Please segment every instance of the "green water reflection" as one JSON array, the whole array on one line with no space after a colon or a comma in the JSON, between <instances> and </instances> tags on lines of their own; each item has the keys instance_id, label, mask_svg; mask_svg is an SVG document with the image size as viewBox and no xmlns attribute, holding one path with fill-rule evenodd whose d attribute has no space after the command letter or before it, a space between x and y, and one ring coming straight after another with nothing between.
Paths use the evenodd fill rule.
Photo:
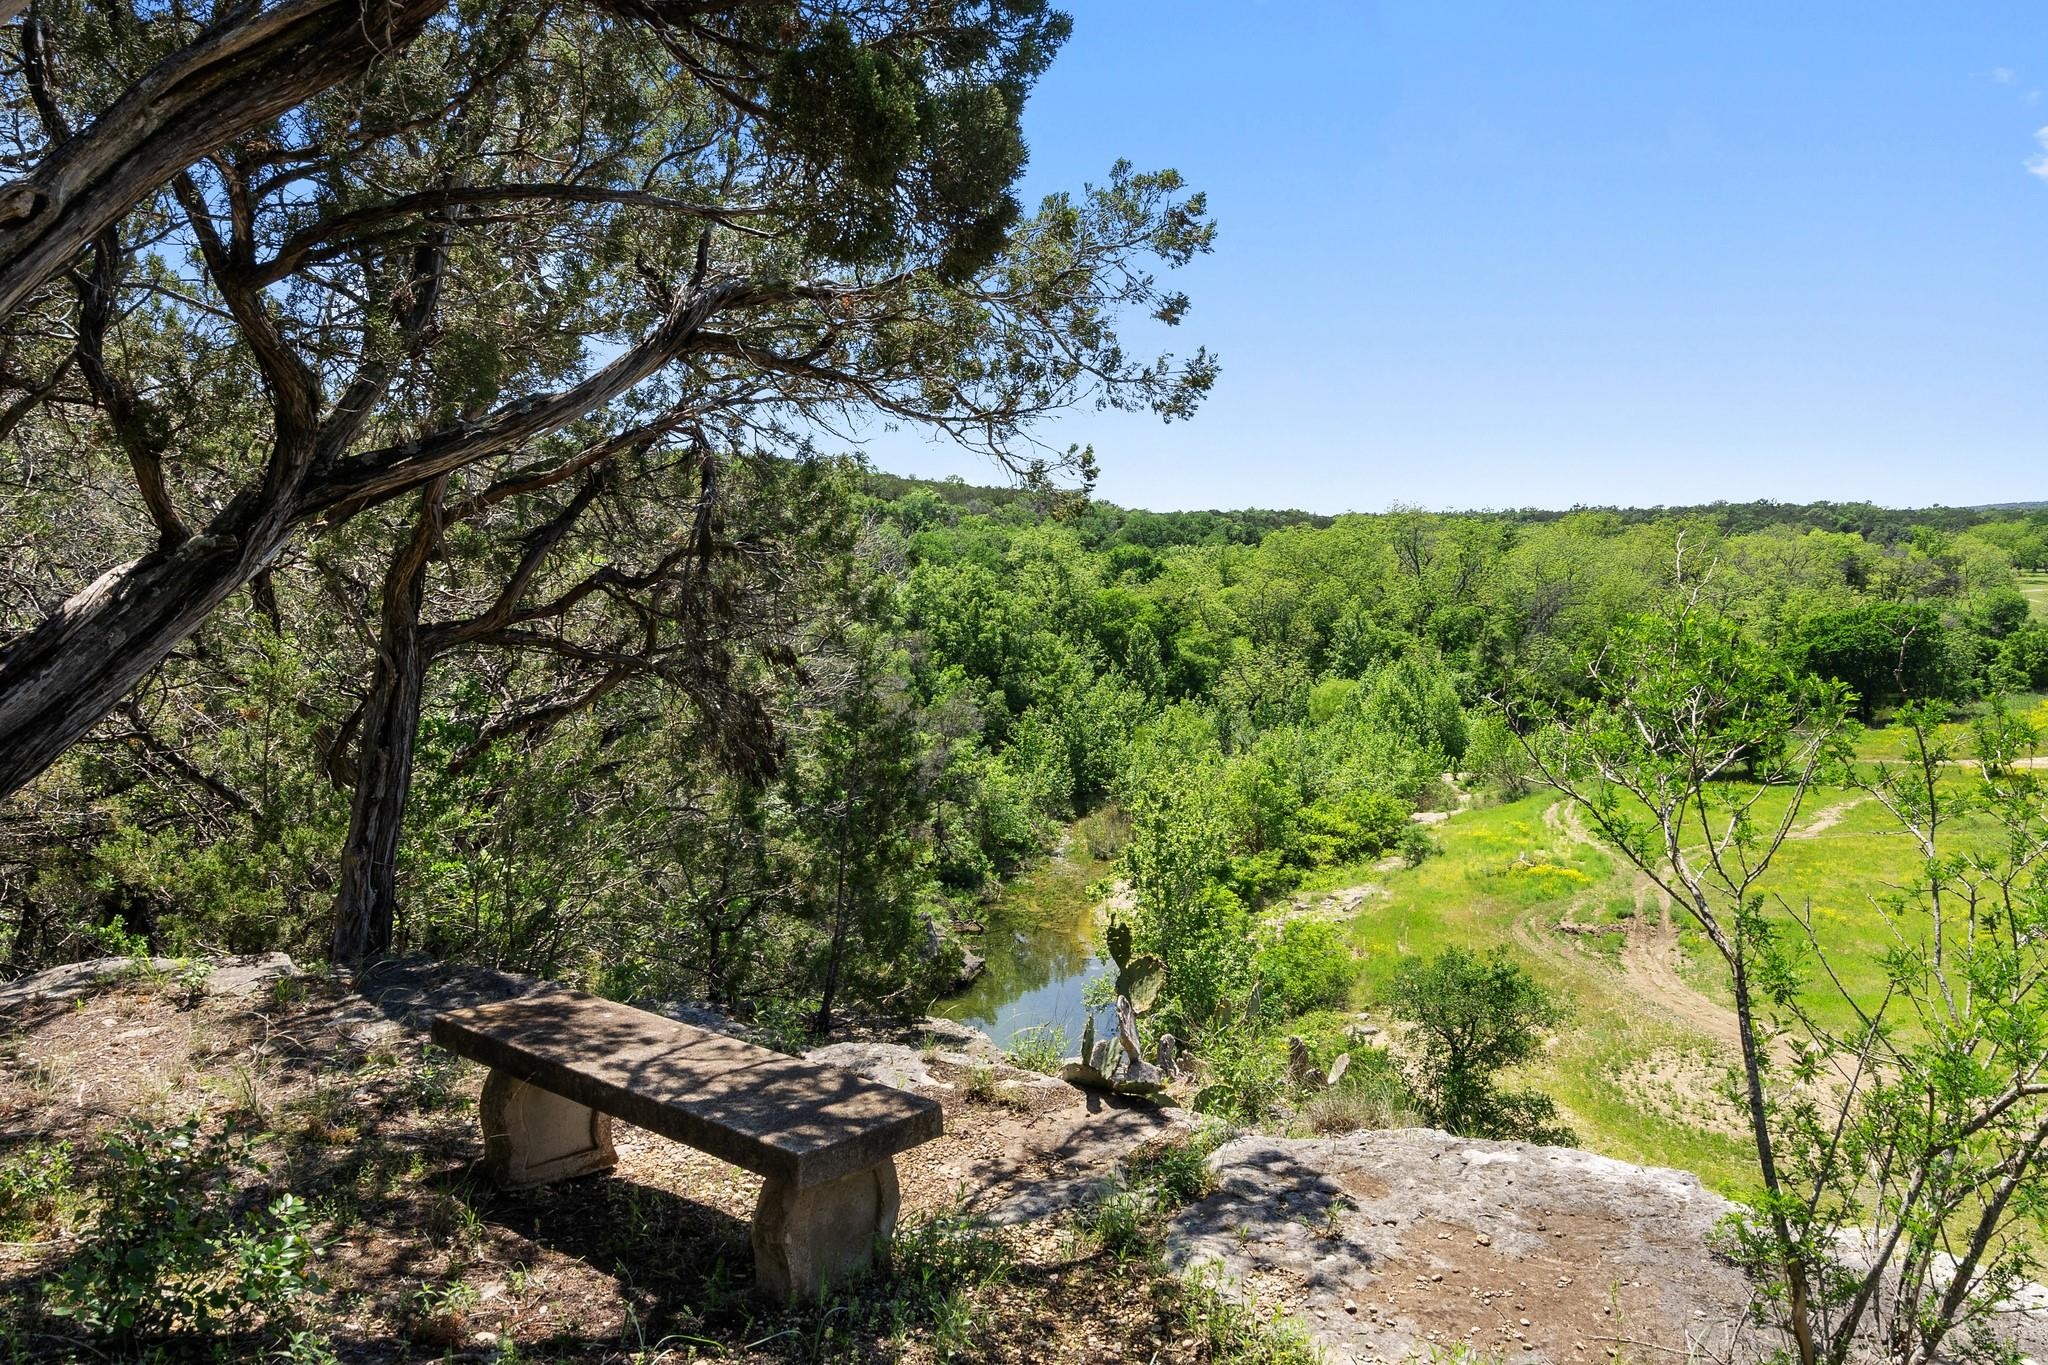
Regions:
<instances>
[{"instance_id":1,"label":"green water reflection","mask_svg":"<svg viewBox=\"0 0 2048 1365\"><path fill-rule=\"evenodd\" d=\"M1052 1022L1064 1028L1069 1048L1077 1046L1087 1011L1082 997L1089 980L1114 972L1109 962L1094 955L1100 939L1096 905L1085 889L1109 872L1110 863L1088 857L1080 840L1071 840L1067 847L1010 884L984 917L985 931L966 940L973 951L987 958L987 968L968 990L938 1003L937 1014L975 1025L1004 1047L1018 1030ZM1112 1012L1102 1011L1097 1018L1098 1031L1112 1026Z\"/></svg>"}]
</instances>

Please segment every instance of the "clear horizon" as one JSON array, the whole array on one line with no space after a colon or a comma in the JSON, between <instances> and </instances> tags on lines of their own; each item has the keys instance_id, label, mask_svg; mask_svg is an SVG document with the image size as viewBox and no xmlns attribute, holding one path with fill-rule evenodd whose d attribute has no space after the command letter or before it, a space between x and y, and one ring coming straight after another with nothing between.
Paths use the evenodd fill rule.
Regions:
<instances>
[{"instance_id":1,"label":"clear horizon","mask_svg":"<svg viewBox=\"0 0 2048 1365\"><path fill-rule=\"evenodd\" d=\"M1152 510L1292 506L1315 512L1783 501L1966 506L2047 498L2048 343L2048 13L2010 4L1922 13L1829 6L1790 13L1757 5L1634 13L1578 2L1546 7L1074 0L1075 34L1028 106L1029 198L1102 176L1115 158L1179 169L1208 196L1221 229L1216 254L1180 274L1195 306L1179 331L1133 325L1132 350L1211 346L1225 366L1214 395L1190 423L1083 410L1044 425L1041 441L1095 445L1103 499ZM866 447L880 469L997 483L989 462L899 433L876 432Z\"/></svg>"}]
</instances>

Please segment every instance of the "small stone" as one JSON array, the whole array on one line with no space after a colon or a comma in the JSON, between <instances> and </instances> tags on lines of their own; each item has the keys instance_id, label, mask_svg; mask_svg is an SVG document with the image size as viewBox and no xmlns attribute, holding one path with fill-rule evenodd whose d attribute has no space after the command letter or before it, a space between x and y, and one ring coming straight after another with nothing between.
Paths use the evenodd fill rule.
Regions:
<instances>
[{"instance_id":1,"label":"small stone","mask_svg":"<svg viewBox=\"0 0 2048 1365\"><path fill-rule=\"evenodd\" d=\"M1343 1306L1344 1310L1347 1314L1355 1315L1358 1311L1358 1307L1355 1301L1350 1299L1346 1299Z\"/></svg>"}]
</instances>

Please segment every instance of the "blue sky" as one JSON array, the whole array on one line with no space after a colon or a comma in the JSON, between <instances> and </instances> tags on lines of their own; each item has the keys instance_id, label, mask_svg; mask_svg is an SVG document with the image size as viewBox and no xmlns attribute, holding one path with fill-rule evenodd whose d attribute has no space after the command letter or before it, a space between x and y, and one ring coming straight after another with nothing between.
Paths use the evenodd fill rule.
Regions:
<instances>
[{"instance_id":1,"label":"blue sky","mask_svg":"<svg viewBox=\"0 0 2048 1365\"><path fill-rule=\"evenodd\" d=\"M1028 108L1032 194L1100 176L1115 157L1178 168L1207 193L1222 230L1216 254L1181 275L1196 306L1173 343L1218 350L1225 372L1208 406L1188 424L1088 411L1063 417L1041 436L1097 446L1101 497L1148 508L1294 506L1320 511L1823 498L1905 505L2048 499L2048 176L2029 171L2048 143L2048 6L1879 4L1311 3L1307 0L1069 0L1077 32ZM885 469L993 481L986 462L898 435L871 448Z\"/></svg>"}]
</instances>

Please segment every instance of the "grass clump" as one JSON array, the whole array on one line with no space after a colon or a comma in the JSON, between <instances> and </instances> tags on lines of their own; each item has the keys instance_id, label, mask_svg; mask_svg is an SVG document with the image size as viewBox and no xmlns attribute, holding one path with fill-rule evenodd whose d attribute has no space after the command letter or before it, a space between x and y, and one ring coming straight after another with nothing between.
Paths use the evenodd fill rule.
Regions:
<instances>
[{"instance_id":1,"label":"grass clump","mask_svg":"<svg viewBox=\"0 0 2048 1365\"><path fill-rule=\"evenodd\" d=\"M1206 1122L1193 1134L1185 1138L1140 1149L1127 1161L1127 1171L1133 1181L1156 1191L1162 1203L1173 1208L1206 1196L1215 1188L1215 1175L1208 1165L1208 1157L1232 1135L1232 1130L1223 1123Z\"/></svg>"},{"instance_id":2,"label":"grass clump","mask_svg":"<svg viewBox=\"0 0 2048 1365\"><path fill-rule=\"evenodd\" d=\"M1183 1327L1206 1348L1206 1358L1216 1365L1320 1365L1321 1355L1302 1325L1279 1315L1264 1316L1228 1295L1221 1286L1221 1271L1212 1266L1205 1271L1188 1275L1181 1286L1180 1304Z\"/></svg>"},{"instance_id":3,"label":"grass clump","mask_svg":"<svg viewBox=\"0 0 2048 1365\"><path fill-rule=\"evenodd\" d=\"M1063 1025L1049 1022L1019 1030L1013 1036L1004 1056L1010 1064L1019 1068L1050 1075L1058 1072L1067 1052L1067 1036Z\"/></svg>"},{"instance_id":4,"label":"grass clump","mask_svg":"<svg viewBox=\"0 0 2048 1365\"><path fill-rule=\"evenodd\" d=\"M1121 1260L1156 1253L1163 1239L1163 1224L1174 1210L1213 1191L1216 1179L1206 1160L1231 1134L1226 1124L1207 1123L1191 1136L1142 1149L1126 1160L1125 1169L1100 1198L1083 1209L1078 1223L1081 1234L1101 1250Z\"/></svg>"},{"instance_id":5,"label":"grass clump","mask_svg":"<svg viewBox=\"0 0 2048 1365\"><path fill-rule=\"evenodd\" d=\"M1366 1060L1354 1054L1353 1063L1339 1084L1310 1096L1301 1107L1300 1117L1306 1128L1322 1136L1335 1136L1353 1132L1417 1126L1421 1121L1410 1091L1382 1053L1369 1053Z\"/></svg>"},{"instance_id":6,"label":"grass clump","mask_svg":"<svg viewBox=\"0 0 2048 1365\"><path fill-rule=\"evenodd\" d=\"M899 1339L921 1327L929 1326L931 1352L940 1362L954 1358L973 1343L983 1324L984 1310L977 1307L977 1295L1008 1278L1014 1261L1001 1233L957 1207L925 1217L898 1229L886 1250L888 1297L883 1301L888 1332Z\"/></svg>"},{"instance_id":7,"label":"grass clump","mask_svg":"<svg viewBox=\"0 0 2048 1365\"><path fill-rule=\"evenodd\" d=\"M75 1205L71 1189L75 1166L70 1143L32 1143L0 1164L0 1238L12 1241L40 1241L62 1232Z\"/></svg>"}]
</instances>

